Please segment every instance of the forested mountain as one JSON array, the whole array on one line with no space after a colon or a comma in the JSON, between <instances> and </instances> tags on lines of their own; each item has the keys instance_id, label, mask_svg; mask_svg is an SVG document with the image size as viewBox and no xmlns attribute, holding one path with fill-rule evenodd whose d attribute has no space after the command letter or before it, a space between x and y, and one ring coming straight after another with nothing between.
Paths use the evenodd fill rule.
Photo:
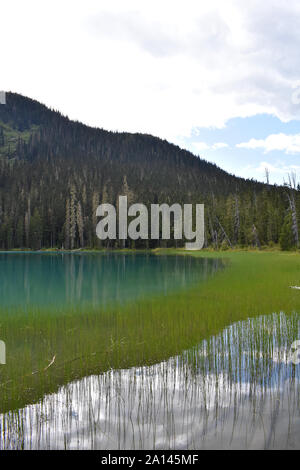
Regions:
<instances>
[{"instance_id":1,"label":"forested mountain","mask_svg":"<svg viewBox=\"0 0 300 470\"><path fill-rule=\"evenodd\" d=\"M300 208L300 194L293 181L284 187L277 187L239 178L229 174L212 164L166 141L149 135L111 132L94 128L75 122L37 102L14 93L6 93L6 105L0 105L0 249L53 247L75 248L84 247L121 246L119 241L101 242L95 235L97 220L95 213L100 202L109 202L117 206L118 195L127 195L129 203L140 202L148 206L152 203L205 203L205 244L218 247L254 245L259 246L276 244L280 241L283 248L298 246L298 215ZM130 246L143 247L166 246L166 241L148 241L128 242ZM170 240L167 246L174 245L175 241Z\"/></svg>"}]
</instances>

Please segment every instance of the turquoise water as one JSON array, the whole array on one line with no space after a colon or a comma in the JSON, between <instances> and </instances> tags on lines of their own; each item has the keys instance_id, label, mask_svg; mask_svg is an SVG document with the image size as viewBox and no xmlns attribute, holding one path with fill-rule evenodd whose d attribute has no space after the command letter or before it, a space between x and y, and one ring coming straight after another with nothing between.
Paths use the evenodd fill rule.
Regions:
<instances>
[{"instance_id":1,"label":"turquoise water","mask_svg":"<svg viewBox=\"0 0 300 470\"><path fill-rule=\"evenodd\" d=\"M149 254L77 253L50 254L46 253L0 253L0 307L25 310L32 308L54 307L58 308L73 307L92 307L105 306L116 302L121 303L159 294L164 294L181 289L185 289L199 281L204 280L222 266L222 261L217 259L203 259L181 256L157 256Z\"/></svg>"}]
</instances>

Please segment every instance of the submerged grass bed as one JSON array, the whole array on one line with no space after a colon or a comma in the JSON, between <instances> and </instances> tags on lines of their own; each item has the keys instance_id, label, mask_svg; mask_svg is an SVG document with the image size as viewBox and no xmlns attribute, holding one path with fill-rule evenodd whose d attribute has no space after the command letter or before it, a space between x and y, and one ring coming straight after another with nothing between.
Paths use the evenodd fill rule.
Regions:
<instances>
[{"instance_id":1,"label":"submerged grass bed","mask_svg":"<svg viewBox=\"0 0 300 470\"><path fill-rule=\"evenodd\" d=\"M5 341L7 350L7 364L0 367L0 412L15 409L39 400L47 393L56 391L60 385L65 384L74 379L112 369L154 364L175 355L220 332L227 326L237 321L260 315L283 312L288 315L300 311L300 291L289 289L290 285L300 285L300 256L295 253L239 252L218 254L207 252L188 253L180 250L166 250L157 253L172 253L205 257L222 257L226 262L226 268L218 272L206 282L175 294L170 294L102 311L70 311L57 315L34 312L11 316L8 312L0 311L0 338ZM290 339L296 340L296 327Z\"/></svg>"},{"instance_id":2,"label":"submerged grass bed","mask_svg":"<svg viewBox=\"0 0 300 470\"><path fill-rule=\"evenodd\" d=\"M245 448L258 449L299 448L300 419L299 368L294 365L288 353L292 339L298 330L298 319L296 314L288 316L282 313L258 317L236 322L218 334L200 342L197 346L167 360L154 365L113 370L74 381L60 388L57 393L47 395L37 403L0 416L0 449L165 449Z\"/></svg>"}]
</instances>

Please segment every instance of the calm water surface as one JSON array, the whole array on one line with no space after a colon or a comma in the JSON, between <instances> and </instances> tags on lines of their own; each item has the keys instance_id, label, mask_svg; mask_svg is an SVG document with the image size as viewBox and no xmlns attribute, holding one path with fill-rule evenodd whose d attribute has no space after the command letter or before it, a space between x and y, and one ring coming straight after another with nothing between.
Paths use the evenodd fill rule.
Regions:
<instances>
[{"instance_id":1,"label":"calm water surface","mask_svg":"<svg viewBox=\"0 0 300 470\"><path fill-rule=\"evenodd\" d=\"M189 287L200 281L204 281L222 267L222 260L214 259L200 259L183 256L157 256L146 254L90 254L86 253L74 254L0 253L0 297L1 307L9 307L23 309L50 307L57 308L72 306L100 307L115 302L121 303L139 298L172 292Z\"/></svg>"}]
</instances>

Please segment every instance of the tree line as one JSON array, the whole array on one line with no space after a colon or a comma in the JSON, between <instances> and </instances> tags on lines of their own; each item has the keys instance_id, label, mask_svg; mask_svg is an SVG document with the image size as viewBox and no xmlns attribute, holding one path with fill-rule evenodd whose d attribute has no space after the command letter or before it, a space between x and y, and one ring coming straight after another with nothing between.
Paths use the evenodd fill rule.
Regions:
<instances>
[{"instance_id":1,"label":"tree line","mask_svg":"<svg viewBox=\"0 0 300 470\"><path fill-rule=\"evenodd\" d=\"M166 141L147 135L110 132L89 127L71 120L37 102L13 93L7 93L7 105L0 105L0 249L27 248L35 249L46 248L76 249L81 247L98 248L106 247L117 248L124 246L124 241L116 240L100 241L96 236L96 209L102 202L108 202L116 206L119 195L126 195L129 203L140 202L150 208L151 203L205 204L205 245L218 249L253 246L260 248L279 244L284 249L293 249L299 246L299 233L300 192L293 174L284 186L275 186L235 177L227 173L216 166ZM153 248L157 246L183 246L184 241L172 240L127 240L125 246L136 248Z\"/></svg>"}]
</instances>

